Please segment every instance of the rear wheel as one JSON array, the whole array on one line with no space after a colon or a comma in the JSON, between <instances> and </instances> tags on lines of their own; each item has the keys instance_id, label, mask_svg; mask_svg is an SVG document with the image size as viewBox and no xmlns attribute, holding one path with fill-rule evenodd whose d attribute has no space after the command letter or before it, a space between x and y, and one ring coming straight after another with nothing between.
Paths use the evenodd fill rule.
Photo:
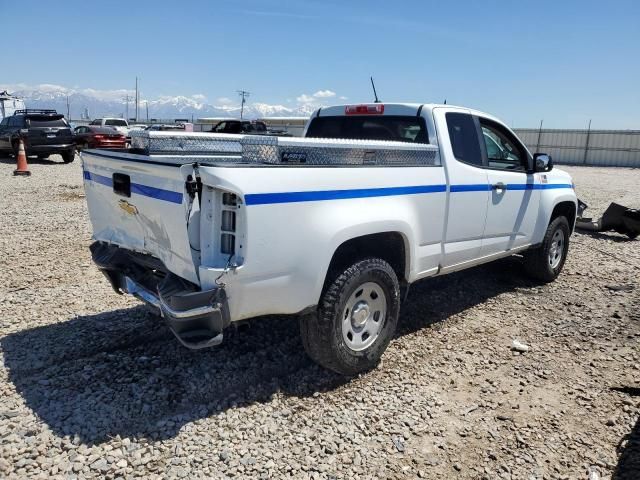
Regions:
<instances>
[{"instance_id":1,"label":"rear wheel","mask_svg":"<svg viewBox=\"0 0 640 480\"><path fill-rule=\"evenodd\" d=\"M397 326L400 303L400 289L397 277L392 267L382 259L370 258L355 263L339 275L326 290L322 297L316 313L301 317L300 328L304 347L310 357L322 366L341 374L351 376L375 368L394 334Z\"/></svg>"},{"instance_id":2,"label":"rear wheel","mask_svg":"<svg viewBox=\"0 0 640 480\"><path fill-rule=\"evenodd\" d=\"M549 225L546 232L541 246L535 249L525 252L524 257L525 261L524 265L527 272L531 277L546 283L555 280L560 273L564 265L568 251L570 231L568 220L563 216L558 216Z\"/></svg>"},{"instance_id":3,"label":"rear wheel","mask_svg":"<svg viewBox=\"0 0 640 480\"><path fill-rule=\"evenodd\" d=\"M75 157L75 148L72 148L72 149L62 152L61 156L62 156L64 163L70 163L74 161Z\"/></svg>"}]
</instances>

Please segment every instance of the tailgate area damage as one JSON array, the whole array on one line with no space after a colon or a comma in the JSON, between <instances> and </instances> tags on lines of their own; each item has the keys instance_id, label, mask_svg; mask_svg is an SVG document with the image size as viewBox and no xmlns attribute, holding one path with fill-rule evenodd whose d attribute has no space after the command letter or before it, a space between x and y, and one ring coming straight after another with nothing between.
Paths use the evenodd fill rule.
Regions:
<instances>
[{"instance_id":1,"label":"tailgate area damage","mask_svg":"<svg viewBox=\"0 0 640 480\"><path fill-rule=\"evenodd\" d=\"M104 242L95 242L90 246L93 260L118 294L127 293L134 296L155 308L165 320L170 329L184 346L191 349L200 349L220 344L223 339L223 331L230 323L229 309L225 289L221 286L206 290L169 272L161 261L149 255L135 252Z\"/></svg>"}]
</instances>

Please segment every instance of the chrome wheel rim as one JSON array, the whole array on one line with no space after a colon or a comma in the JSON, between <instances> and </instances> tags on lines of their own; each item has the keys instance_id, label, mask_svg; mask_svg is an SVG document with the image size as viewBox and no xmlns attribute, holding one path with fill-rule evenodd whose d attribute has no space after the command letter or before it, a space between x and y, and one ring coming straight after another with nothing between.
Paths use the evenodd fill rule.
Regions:
<instances>
[{"instance_id":1,"label":"chrome wheel rim","mask_svg":"<svg viewBox=\"0 0 640 480\"><path fill-rule=\"evenodd\" d=\"M565 238L564 233L560 230L556 230L552 238L551 245L549 250L548 261L551 268L554 269L561 263L564 252L565 244Z\"/></svg>"},{"instance_id":2,"label":"chrome wheel rim","mask_svg":"<svg viewBox=\"0 0 640 480\"><path fill-rule=\"evenodd\" d=\"M387 303L384 291L380 285L374 282L366 282L356 288L347 301L342 316L342 333L345 344L353 351L361 351L372 345L379 336L386 317Z\"/></svg>"}]
</instances>

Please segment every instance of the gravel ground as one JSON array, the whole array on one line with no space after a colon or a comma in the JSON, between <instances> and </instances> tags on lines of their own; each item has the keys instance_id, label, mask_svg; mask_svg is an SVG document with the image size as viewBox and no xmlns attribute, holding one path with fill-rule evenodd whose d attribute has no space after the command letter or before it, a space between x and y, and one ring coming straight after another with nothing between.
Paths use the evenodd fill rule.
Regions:
<instances>
[{"instance_id":1,"label":"gravel ground","mask_svg":"<svg viewBox=\"0 0 640 480\"><path fill-rule=\"evenodd\" d=\"M13 160L0 159L0 311L0 478L229 478L567 478L640 478L640 243L615 234L575 235L563 274L551 285L539 286L523 278L517 258L415 284L401 314L401 330L375 371L348 381L314 365L304 356L294 318L265 318L239 330L231 329L220 348L196 352L183 349L164 325L134 299L116 295L89 260L90 228L82 195L80 161L67 165L54 161L31 162L31 178L12 178ZM597 217L612 200L640 207L640 170L569 167L580 194ZM514 338L532 347L523 354L510 350Z\"/></svg>"}]
</instances>

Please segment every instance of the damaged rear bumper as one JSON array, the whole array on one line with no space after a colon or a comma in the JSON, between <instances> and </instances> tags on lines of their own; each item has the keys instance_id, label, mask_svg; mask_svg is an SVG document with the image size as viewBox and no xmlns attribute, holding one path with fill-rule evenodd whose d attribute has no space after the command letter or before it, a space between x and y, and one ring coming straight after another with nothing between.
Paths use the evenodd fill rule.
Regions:
<instances>
[{"instance_id":1,"label":"damaged rear bumper","mask_svg":"<svg viewBox=\"0 0 640 480\"><path fill-rule=\"evenodd\" d=\"M93 260L108 279L116 292L130 294L158 310L173 333L184 346L191 349L205 348L220 344L223 339L223 330L231 323L226 293L223 287L202 290L197 286L167 271L158 259L101 242L95 242L91 247Z\"/></svg>"}]
</instances>

